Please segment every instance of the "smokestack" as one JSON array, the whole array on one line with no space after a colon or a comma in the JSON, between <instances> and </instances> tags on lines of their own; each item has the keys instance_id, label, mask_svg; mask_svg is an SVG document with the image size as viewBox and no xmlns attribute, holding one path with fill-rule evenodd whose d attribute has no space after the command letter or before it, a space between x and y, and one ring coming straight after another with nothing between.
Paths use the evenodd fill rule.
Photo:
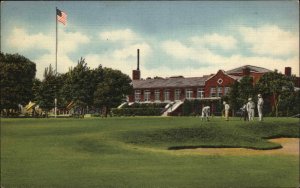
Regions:
<instances>
[{"instance_id":1,"label":"smokestack","mask_svg":"<svg viewBox=\"0 0 300 188\"><path fill-rule=\"evenodd\" d=\"M132 79L135 80L140 80L141 78L141 73L139 69L139 49L137 49L137 69L132 71Z\"/></svg>"},{"instance_id":2,"label":"smokestack","mask_svg":"<svg viewBox=\"0 0 300 188\"><path fill-rule=\"evenodd\" d=\"M139 49L137 49L137 70L139 70Z\"/></svg>"},{"instance_id":3,"label":"smokestack","mask_svg":"<svg viewBox=\"0 0 300 188\"><path fill-rule=\"evenodd\" d=\"M291 76L291 67L285 67L285 75L287 76Z\"/></svg>"}]
</instances>

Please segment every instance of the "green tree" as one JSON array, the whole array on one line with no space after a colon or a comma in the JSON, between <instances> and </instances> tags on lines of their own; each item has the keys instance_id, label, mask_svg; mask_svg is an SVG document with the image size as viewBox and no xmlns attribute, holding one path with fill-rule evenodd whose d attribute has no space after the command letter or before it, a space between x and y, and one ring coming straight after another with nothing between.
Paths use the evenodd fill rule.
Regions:
<instances>
[{"instance_id":1,"label":"green tree","mask_svg":"<svg viewBox=\"0 0 300 188\"><path fill-rule=\"evenodd\" d=\"M282 92L281 99L279 102L278 107L278 111L279 111L278 113L282 116L284 115L288 116L292 114L293 112L293 106L296 105L296 93L291 95L292 94L288 91L285 90Z\"/></svg>"},{"instance_id":2,"label":"green tree","mask_svg":"<svg viewBox=\"0 0 300 188\"><path fill-rule=\"evenodd\" d=\"M288 98L286 97L294 94L294 88L293 77L290 77L282 74L275 70L274 72L270 72L263 75L256 85L257 89L258 92L262 94L266 97L271 97L273 101L272 106L272 111L275 112L276 117L278 117L279 104Z\"/></svg>"},{"instance_id":3,"label":"green tree","mask_svg":"<svg viewBox=\"0 0 300 188\"><path fill-rule=\"evenodd\" d=\"M230 90L228 94L228 102L232 111L232 114L235 115L235 111L239 109L242 103L241 99L240 101L239 89L239 85L240 85L238 81L236 81L230 86ZM224 97L225 99L225 96Z\"/></svg>"},{"instance_id":4,"label":"green tree","mask_svg":"<svg viewBox=\"0 0 300 188\"><path fill-rule=\"evenodd\" d=\"M254 98L255 94L255 89L253 83L253 78L248 76L243 77L241 80L240 80L238 88L239 92L239 97L238 95L239 101L243 101L243 103L246 103L249 97Z\"/></svg>"},{"instance_id":5,"label":"green tree","mask_svg":"<svg viewBox=\"0 0 300 188\"><path fill-rule=\"evenodd\" d=\"M33 101L37 101L39 97L39 95L41 84L42 83L39 79L35 78L33 81L33 85L32 89L33 95Z\"/></svg>"},{"instance_id":6,"label":"green tree","mask_svg":"<svg viewBox=\"0 0 300 188\"><path fill-rule=\"evenodd\" d=\"M253 85L253 78L248 76L246 76L241 79L241 80L234 82L231 86L230 93L229 91L228 97L229 103L233 114L233 116L235 112L243 106L243 104L247 103L248 98L254 98L256 91L255 93L255 88Z\"/></svg>"},{"instance_id":7,"label":"green tree","mask_svg":"<svg viewBox=\"0 0 300 188\"><path fill-rule=\"evenodd\" d=\"M54 108L54 101L57 96L56 95L58 91L57 86L57 79L54 71L51 65L49 67L45 68L44 75L43 74L44 77L37 90L38 92L36 95L36 101L43 110L48 114L49 111Z\"/></svg>"},{"instance_id":8,"label":"green tree","mask_svg":"<svg viewBox=\"0 0 300 188\"><path fill-rule=\"evenodd\" d=\"M110 110L110 109L119 105L125 99L127 95L131 94L131 93L133 89L131 84L131 80L129 76L122 73L121 71L108 68L104 68L103 71L103 81L98 84L96 89L94 93L94 104L105 109L104 115L107 116L107 114Z\"/></svg>"},{"instance_id":9,"label":"green tree","mask_svg":"<svg viewBox=\"0 0 300 188\"><path fill-rule=\"evenodd\" d=\"M66 105L72 101L74 101L79 108L80 108L82 113L84 112L84 109L90 106L93 106L94 102L94 93L96 89L97 84L101 81L103 77L102 74L102 69L101 65L96 69L92 70L88 67L85 61L85 59L81 58L78 62L77 66L73 68L72 68L63 76L65 80L64 84L60 92L62 100L62 102Z\"/></svg>"},{"instance_id":10,"label":"green tree","mask_svg":"<svg viewBox=\"0 0 300 188\"><path fill-rule=\"evenodd\" d=\"M4 54L0 51L0 77L1 99L1 112L4 108L8 113L8 109L12 109L16 110L18 108L18 104L26 105L33 97L32 87L36 72L36 67L35 63L23 56L18 54Z\"/></svg>"}]
</instances>

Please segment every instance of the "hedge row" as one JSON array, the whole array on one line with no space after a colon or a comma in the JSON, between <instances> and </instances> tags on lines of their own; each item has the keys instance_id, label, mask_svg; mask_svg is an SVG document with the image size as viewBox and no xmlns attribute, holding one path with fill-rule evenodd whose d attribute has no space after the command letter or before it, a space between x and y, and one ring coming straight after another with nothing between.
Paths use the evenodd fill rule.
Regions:
<instances>
[{"instance_id":1,"label":"hedge row","mask_svg":"<svg viewBox=\"0 0 300 188\"><path fill-rule=\"evenodd\" d=\"M130 105L126 104L121 108L163 108L169 103L133 103L133 104L129 106Z\"/></svg>"},{"instance_id":2,"label":"hedge row","mask_svg":"<svg viewBox=\"0 0 300 188\"><path fill-rule=\"evenodd\" d=\"M117 109L119 108L113 108L112 111L113 116L160 116L162 114L163 110L163 108L123 108Z\"/></svg>"},{"instance_id":3,"label":"hedge row","mask_svg":"<svg viewBox=\"0 0 300 188\"><path fill-rule=\"evenodd\" d=\"M213 109L215 113L219 113L222 111L223 107L221 100L199 100L195 99L197 100L185 100L182 106L182 115L185 116L192 116L201 114L202 106L202 105L204 106L209 105L210 107L213 103L214 105L214 109Z\"/></svg>"}]
</instances>

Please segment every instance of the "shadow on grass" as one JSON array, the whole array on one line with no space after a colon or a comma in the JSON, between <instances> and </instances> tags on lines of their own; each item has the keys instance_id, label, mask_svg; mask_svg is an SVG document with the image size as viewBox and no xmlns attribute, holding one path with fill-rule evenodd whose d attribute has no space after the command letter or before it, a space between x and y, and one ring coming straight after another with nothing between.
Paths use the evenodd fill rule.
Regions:
<instances>
[{"instance_id":1,"label":"shadow on grass","mask_svg":"<svg viewBox=\"0 0 300 188\"><path fill-rule=\"evenodd\" d=\"M202 146L173 146L168 148L168 150L176 150L189 149L206 148L222 148L220 149L225 148L241 148L257 150L266 150L281 149L282 147L281 145L273 146L271 146L267 148L261 148L248 146L242 147L230 146L218 145L214 145L206 146L208 145L204 145Z\"/></svg>"}]
</instances>

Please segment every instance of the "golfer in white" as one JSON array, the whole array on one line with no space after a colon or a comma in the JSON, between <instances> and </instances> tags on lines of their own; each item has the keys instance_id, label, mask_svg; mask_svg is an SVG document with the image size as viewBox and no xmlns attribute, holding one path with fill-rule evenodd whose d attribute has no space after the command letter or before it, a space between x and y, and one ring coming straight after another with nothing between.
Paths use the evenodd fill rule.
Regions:
<instances>
[{"instance_id":1,"label":"golfer in white","mask_svg":"<svg viewBox=\"0 0 300 188\"><path fill-rule=\"evenodd\" d=\"M246 105L249 118L249 121L254 120L254 114L255 104L252 100L252 98L249 98L248 100L247 107Z\"/></svg>"},{"instance_id":2,"label":"golfer in white","mask_svg":"<svg viewBox=\"0 0 300 188\"><path fill-rule=\"evenodd\" d=\"M259 121L262 121L263 117L263 111L262 113L263 109L263 106L264 102L262 97L261 94L258 94L258 98L257 107L258 111Z\"/></svg>"},{"instance_id":3,"label":"golfer in white","mask_svg":"<svg viewBox=\"0 0 300 188\"><path fill-rule=\"evenodd\" d=\"M210 107L211 106L207 106L203 107L202 111L202 115L201 120L202 120L202 122L205 117L207 121L209 121Z\"/></svg>"},{"instance_id":4,"label":"golfer in white","mask_svg":"<svg viewBox=\"0 0 300 188\"><path fill-rule=\"evenodd\" d=\"M225 116L225 120L228 121L229 119L229 111L230 107L229 104L227 104L224 100L223 105L224 103Z\"/></svg>"}]
</instances>

